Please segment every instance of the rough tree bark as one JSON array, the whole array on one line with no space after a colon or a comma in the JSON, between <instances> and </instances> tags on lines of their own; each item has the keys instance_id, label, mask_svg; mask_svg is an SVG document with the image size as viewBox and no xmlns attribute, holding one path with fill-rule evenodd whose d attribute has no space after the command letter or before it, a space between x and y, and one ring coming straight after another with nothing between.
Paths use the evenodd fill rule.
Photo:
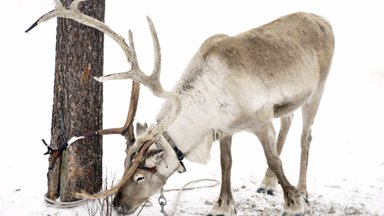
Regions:
<instances>
[{"instance_id":1,"label":"rough tree bark","mask_svg":"<svg viewBox=\"0 0 384 216\"><path fill-rule=\"evenodd\" d=\"M57 146L68 140L70 137L80 135L86 132L93 131L102 128L102 85L94 80L92 76L101 76L103 73L103 49L104 39L103 34L92 28L83 25L69 19L58 18L57 23L56 49L54 89L54 96L52 116L51 135L51 145ZM61 160L57 160L53 170L48 172L48 187L47 198L54 199L60 197L62 201L75 201L73 193L82 190L92 193L99 191L102 186L102 141L100 137L94 137L79 141L63 153ZM105 0L93 0L80 3L79 7L81 12L104 21L105 5ZM72 0L62 0L63 6L69 6Z\"/></svg>"}]
</instances>

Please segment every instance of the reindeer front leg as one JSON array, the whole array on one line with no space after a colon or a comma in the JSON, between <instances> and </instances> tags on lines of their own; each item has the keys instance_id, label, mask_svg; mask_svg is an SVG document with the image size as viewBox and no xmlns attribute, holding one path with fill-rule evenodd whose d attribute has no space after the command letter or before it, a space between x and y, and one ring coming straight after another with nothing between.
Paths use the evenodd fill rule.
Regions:
<instances>
[{"instance_id":1,"label":"reindeer front leg","mask_svg":"<svg viewBox=\"0 0 384 216\"><path fill-rule=\"evenodd\" d=\"M235 204L232 194L231 187L231 173L232 161L231 150L232 136L225 136L220 139L220 147L221 165L222 175L221 190L220 195L217 202L216 202L208 216L232 216L236 215Z\"/></svg>"}]
</instances>

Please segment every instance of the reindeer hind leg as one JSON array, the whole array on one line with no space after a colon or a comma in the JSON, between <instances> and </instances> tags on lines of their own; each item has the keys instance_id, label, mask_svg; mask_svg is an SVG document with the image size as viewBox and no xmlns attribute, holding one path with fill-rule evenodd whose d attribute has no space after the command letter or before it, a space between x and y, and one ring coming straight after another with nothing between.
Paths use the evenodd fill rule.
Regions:
<instances>
[{"instance_id":1,"label":"reindeer hind leg","mask_svg":"<svg viewBox=\"0 0 384 216\"><path fill-rule=\"evenodd\" d=\"M301 138L301 150L300 171L300 175L298 184L297 189L303 194L308 204L308 195L306 181L307 183L307 170L308 166L309 150L312 138L312 134L311 136L313 122L319 107L323 91L324 83L321 84L319 84L318 88L312 97L307 103L302 106L302 112L303 126Z\"/></svg>"}]
</instances>

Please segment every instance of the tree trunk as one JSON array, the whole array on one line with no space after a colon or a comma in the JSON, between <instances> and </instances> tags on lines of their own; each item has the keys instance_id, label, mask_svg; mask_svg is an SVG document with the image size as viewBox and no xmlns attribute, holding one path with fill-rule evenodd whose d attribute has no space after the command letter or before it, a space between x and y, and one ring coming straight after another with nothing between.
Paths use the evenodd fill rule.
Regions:
<instances>
[{"instance_id":1,"label":"tree trunk","mask_svg":"<svg viewBox=\"0 0 384 216\"><path fill-rule=\"evenodd\" d=\"M101 76L103 73L103 49L104 39L103 34L95 29L88 27L68 19L58 18L57 25L54 91L51 132L51 145L58 146L73 136L78 136L90 131L94 131L102 128L102 84L95 81L92 76ZM60 196L62 201L71 201L75 200L73 193L84 190L90 193L94 193L100 190L102 186L102 140L99 136L78 141L63 153L61 160L57 160L53 170L48 172L48 188L47 197L54 200ZM80 3L79 7L81 12L96 18L101 21L104 21L105 0L93 0ZM64 6L69 6L72 0L62 0Z\"/></svg>"}]
</instances>

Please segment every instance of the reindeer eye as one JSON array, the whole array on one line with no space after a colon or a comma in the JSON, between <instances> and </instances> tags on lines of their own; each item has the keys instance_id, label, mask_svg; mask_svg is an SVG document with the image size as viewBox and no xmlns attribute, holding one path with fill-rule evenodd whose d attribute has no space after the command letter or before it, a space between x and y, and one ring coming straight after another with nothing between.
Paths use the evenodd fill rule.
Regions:
<instances>
[{"instance_id":1,"label":"reindeer eye","mask_svg":"<svg viewBox=\"0 0 384 216\"><path fill-rule=\"evenodd\" d=\"M137 183L139 183L143 181L145 179L143 175L136 174L134 177L134 181Z\"/></svg>"}]
</instances>

